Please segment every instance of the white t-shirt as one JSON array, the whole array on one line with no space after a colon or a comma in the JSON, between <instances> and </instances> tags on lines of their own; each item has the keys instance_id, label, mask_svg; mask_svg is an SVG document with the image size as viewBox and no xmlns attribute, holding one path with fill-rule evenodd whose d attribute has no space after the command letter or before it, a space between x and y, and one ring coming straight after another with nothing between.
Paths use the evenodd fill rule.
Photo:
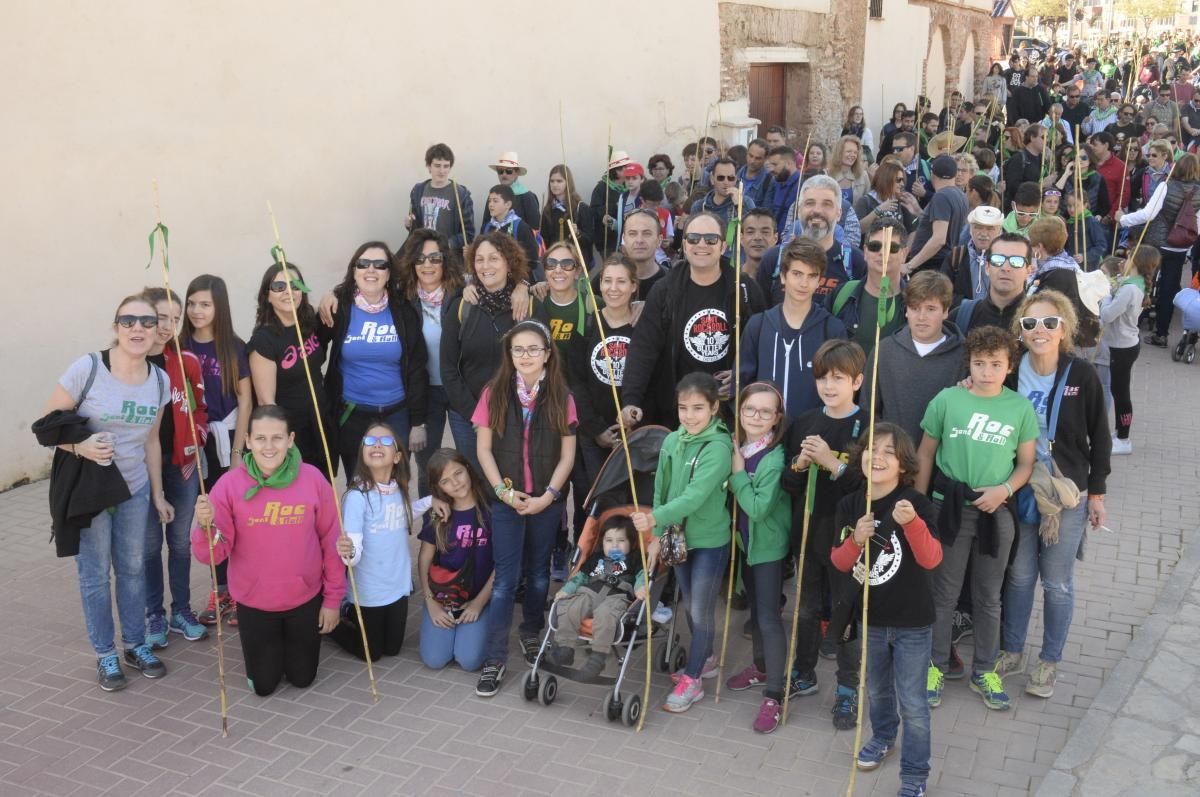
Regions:
<instances>
[{"instance_id":1,"label":"white t-shirt","mask_svg":"<svg viewBox=\"0 0 1200 797\"><path fill-rule=\"evenodd\" d=\"M940 346L946 339L946 335L944 335L936 341L931 343L922 343L913 339L914 346L919 356L923 358Z\"/></svg>"}]
</instances>

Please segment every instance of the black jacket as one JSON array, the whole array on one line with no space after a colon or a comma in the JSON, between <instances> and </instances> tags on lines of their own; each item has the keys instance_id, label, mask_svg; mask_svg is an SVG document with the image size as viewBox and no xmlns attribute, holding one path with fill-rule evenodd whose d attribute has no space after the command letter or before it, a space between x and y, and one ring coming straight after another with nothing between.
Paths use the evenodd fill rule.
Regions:
<instances>
[{"instance_id":1,"label":"black jacket","mask_svg":"<svg viewBox=\"0 0 1200 797\"><path fill-rule=\"evenodd\" d=\"M543 208L540 229L545 249L562 240L574 247L574 243L566 222L573 220L578 230L579 243L589 266L592 255L592 246L595 239L595 220L591 207L581 199L570 217L564 209L557 208L552 203Z\"/></svg>"},{"instance_id":2,"label":"black jacket","mask_svg":"<svg viewBox=\"0 0 1200 797\"><path fill-rule=\"evenodd\" d=\"M602 176L594 188L590 200L590 206L594 223L594 234L593 243L602 259L611 254L620 246L619 237L614 229L606 229L603 220L605 215L615 218L619 218L626 194L606 183L606 176Z\"/></svg>"},{"instance_id":3,"label":"black jacket","mask_svg":"<svg viewBox=\"0 0 1200 797\"><path fill-rule=\"evenodd\" d=\"M389 302L388 307L401 341L401 369L406 405L412 427L426 423L428 408L429 383L427 365L427 351L420 316L407 300L393 298ZM333 336L329 346L329 358L325 376L325 386L328 403L336 418L341 416L343 379L340 367L341 349L345 339L353 305L353 293L340 290L335 291L338 301L338 311L334 318Z\"/></svg>"},{"instance_id":4,"label":"black jacket","mask_svg":"<svg viewBox=\"0 0 1200 797\"><path fill-rule=\"evenodd\" d=\"M1002 177L1005 183L1004 203L1006 212L1010 208L1019 184L1026 182L1041 182L1042 157L1032 154L1026 147L1018 152L1013 154L1005 163ZM1050 158L1048 152L1046 160L1049 164Z\"/></svg>"},{"instance_id":5,"label":"black jacket","mask_svg":"<svg viewBox=\"0 0 1200 797\"><path fill-rule=\"evenodd\" d=\"M81 531L89 526L96 515L131 498L127 484L115 465L104 466L57 448L52 461L49 490L49 505L51 517L51 539L55 541L57 557L76 556L79 551ZM87 427L87 419L73 411L55 410L33 423L32 430L41 446L52 446L78 443L87 439L92 433Z\"/></svg>"},{"instance_id":6,"label":"black jacket","mask_svg":"<svg viewBox=\"0 0 1200 797\"><path fill-rule=\"evenodd\" d=\"M502 356L501 337L516 324L510 311L494 318L480 307L463 302L460 294L450 300L444 307L440 354L441 372L450 407L468 421L476 408L483 388L494 375Z\"/></svg>"},{"instance_id":7,"label":"black jacket","mask_svg":"<svg viewBox=\"0 0 1200 797\"><path fill-rule=\"evenodd\" d=\"M1084 358L1070 356L1060 358L1052 392L1047 408L1047 418L1060 398L1065 402L1059 412L1057 432L1051 453L1055 462L1066 477L1071 479L1080 490L1092 495L1106 495L1106 479L1111 470L1110 460L1112 440L1103 388L1094 367ZM1066 395L1063 397L1063 376L1068 362L1072 363L1070 373L1066 381ZM1016 388L1017 377L1015 372L1010 377L1010 387Z\"/></svg>"},{"instance_id":8,"label":"black jacket","mask_svg":"<svg viewBox=\"0 0 1200 797\"><path fill-rule=\"evenodd\" d=\"M536 398L528 429L528 462L532 479L528 494L536 497L545 493L562 456L562 436L551 425L543 404L546 393L542 390ZM498 470L503 478L509 478L518 490L524 491L525 429L521 407L515 386L509 385L510 393L508 411L502 435L493 428L491 450ZM572 428L570 434L576 433Z\"/></svg>"}]
</instances>

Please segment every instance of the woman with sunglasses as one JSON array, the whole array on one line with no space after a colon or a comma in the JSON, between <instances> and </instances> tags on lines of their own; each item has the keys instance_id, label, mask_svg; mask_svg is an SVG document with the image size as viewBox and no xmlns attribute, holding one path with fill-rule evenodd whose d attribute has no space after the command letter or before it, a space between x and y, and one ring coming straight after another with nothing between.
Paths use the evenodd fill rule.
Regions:
<instances>
[{"instance_id":1,"label":"woman with sunglasses","mask_svg":"<svg viewBox=\"0 0 1200 797\"><path fill-rule=\"evenodd\" d=\"M277 405L287 412L291 431L302 460L326 473L326 460L317 420L320 413L335 471L337 466L334 430L326 399L326 390L321 370L326 358L331 332L324 324L320 324L307 296L309 289L295 264L288 263L289 285L280 266L273 263L263 274L257 300L256 326L247 345L252 384L258 405ZM304 363L306 358L317 404L315 408ZM298 320L304 343L301 353L295 327Z\"/></svg>"},{"instance_id":2,"label":"woman with sunglasses","mask_svg":"<svg viewBox=\"0 0 1200 797\"><path fill-rule=\"evenodd\" d=\"M907 175L905 169L895 157L887 157L879 164L872 181L872 189L855 203L854 209L859 218L862 229L869 229L876 220L883 218L891 218L900 220L908 234L914 230L921 211L919 203L913 195L905 190Z\"/></svg>"},{"instance_id":3,"label":"woman with sunglasses","mask_svg":"<svg viewBox=\"0 0 1200 797\"><path fill-rule=\"evenodd\" d=\"M448 419L455 445L471 462L477 473L481 473L476 452L476 434L470 420L484 388L495 373L502 356L499 339L515 325L513 297L514 288L529 279L530 267L524 251L512 237L502 232L490 232L477 237L466 250L466 266L478 296L476 304L466 301L461 294L450 299L443 314L443 329L439 354L441 376L449 404Z\"/></svg>"},{"instance_id":4,"label":"woman with sunglasses","mask_svg":"<svg viewBox=\"0 0 1200 797\"><path fill-rule=\"evenodd\" d=\"M79 430L80 442L59 444L55 459L56 474L64 455L87 460L71 498L92 483L111 500L111 509L98 508L87 527L56 526L58 555L76 557L86 633L97 657L97 678L102 691L115 691L127 686L120 660L152 680L166 675L166 669L146 642L144 561L147 512L154 512L161 523L171 523L175 512L163 493L161 448L159 430L162 411L171 398L167 376L146 359L156 341L158 317L153 303L139 294L122 299L115 312L112 328L115 339L110 348L77 358L59 379L46 406L46 412L76 413L87 430ZM121 623L123 656L119 657L114 644L110 570L115 574L117 608Z\"/></svg>"},{"instance_id":5,"label":"woman with sunglasses","mask_svg":"<svg viewBox=\"0 0 1200 797\"><path fill-rule=\"evenodd\" d=\"M1018 392L1032 403L1038 420L1037 460L1049 473L1069 481L1079 492L1078 504L1063 506L1057 529L1043 519L1040 524L1020 509L1022 502L1018 497L1019 519L1015 554L1007 574L1003 597L1004 613L1001 636L1001 654L995 669L1000 678L1020 672L1024 648L1039 575L1044 588L1043 638L1037 663L1024 687L1027 694L1048 699L1053 693L1057 663L1061 660L1072 618L1074 602L1073 569L1087 526L1098 530L1106 521L1104 498L1110 466L1111 439L1103 387L1093 366L1085 358L1073 356L1076 316L1072 300L1055 290L1043 290L1025 299L1018 309L1012 328L1026 349L1017 368Z\"/></svg>"},{"instance_id":6,"label":"woman with sunglasses","mask_svg":"<svg viewBox=\"0 0 1200 797\"><path fill-rule=\"evenodd\" d=\"M373 240L358 247L349 262L342 283L333 290L338 305L334 317L326 380L327 397L338 423L339 456L347 474L353 473L359 456L360 442L370 423L381 419L392 427L405 447L418 452L425 447L429 381L426 344L418 312L404 297L393 254L385 243Z\"/></svg>"},{"instance_id":7,"label":"woman with sunglasses","mask_svg":"<svg viewBox=\"0 0 1200 797\"><path fill-rule=\"evenodd\" d=\"M440 354L444 308L462 289L465 283L460 259L451 250L446 236L427 229L413 230L395 259L401 295L419 316L427 355L426 368L429 386L426 416L426 443L421 449L413 451L417 462L418 490L423 496L430 493L426 478L426 467L433 452L440 446L446 426L449 402L442 378Z\"/></svg>"}]
</instances>

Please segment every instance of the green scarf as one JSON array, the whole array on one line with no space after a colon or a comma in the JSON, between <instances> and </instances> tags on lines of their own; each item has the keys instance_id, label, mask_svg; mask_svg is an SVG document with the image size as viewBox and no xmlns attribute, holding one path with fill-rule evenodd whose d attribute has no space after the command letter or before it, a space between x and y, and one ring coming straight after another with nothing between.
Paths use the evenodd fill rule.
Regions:
<instances>
[{"instance_id":1,"label":"green scarf","mask_svg":"<svg viewBox=\"0 0 1200 797\"><path fill-rule=\"evenodd\" d=\"M1093 217L1093 215L1091 211L1085 208L1081 214L1076 214L1075 216L1071 216L1067 218L1068 225L1073 224L1078 220Z\"/></svg>"},{"instance_id":2,"label":"green scarf","mask_svg":"<svg viewBox=\"0 0 1200 797\"><path fill-rule=\"evenodd\" d=\"M278 488L285 488L291 485L296 479L300 471L301 458L298 448L293 444L285 455L282 465L269 476L263 476L254 459L252 452L248 450L243 453L243 463L248 474L255 480L256 484L248 489L243 498L249 502L263 487Z\"/></svg>"},{"instance_id":3,"label":"green scarf","mask_svg":"<svg viewBox=\"0 0 1200 797\"><path fill-rule=\"evenodd\" d=\"M1146 293L1146 288L1145 279L1140 275L1136 274L1123 278L1118 285L1118 289L1127 284L1131 284L1136 286L1144 293Z\"/></svg>"},{"instance_id":4,"label":"green scarf","mask_svg":"<svg viewBox=\"0 0 1200 797\"><path fill-rule=\"evenodd\" d=\"M510 186L513 191L514 195L518 196L523 195L529 192L529 189L521 183L520 179L518 177Z\"/></svg>"}]
</instances>

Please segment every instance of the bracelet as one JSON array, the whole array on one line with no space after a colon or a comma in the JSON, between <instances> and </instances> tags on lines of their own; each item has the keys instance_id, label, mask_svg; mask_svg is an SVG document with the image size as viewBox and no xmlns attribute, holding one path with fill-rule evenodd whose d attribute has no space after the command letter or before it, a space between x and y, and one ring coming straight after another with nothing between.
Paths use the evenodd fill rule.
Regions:
<instances>
[{"instance_id":1,"label":"bracelet","mask_svg":"<svg viewBox=\"0 0 1200 797\"><path fill-rule=\"evenodd\" d=\"M549 492L553 497L554 501L560 501L562 496L560 491L551 485L547 485L546 492Z\"/></svg>"},{"instance_id":2,"label":"bracelet","mask_svg":"<svg viewBox=\"0 0 1200 797\"><path fill-rule=\"evenodd\" d=\"M80 455L77 449L77 444L71 444L71 453L75 455L78 458L80 458Z\"/></svg>"},{"instance_id":3,"label":"bracelet","mask_svg":"<svg viewBox=\"0 0 1200 797\"><path fill-rule=\"evenodd\" d=\"M1007 480L1003 484L1007 491L1009 498L1013 497L1014 493L1013 489Z\"/></svg>"},{"instance_id":4,"label":"bracelet","mask_svg":"<svg viewBox=\"0 0 1200 797\"><path fill-rule=\"evenodd\" d=\"M832 472L831 476L831 480L837 480L844 474L848 467L847 463L842 462L835 471Z\"/></svg>"},{"instance_id":5,"label":"bracelet","mask_svg":"<svg viewBox=\"0 0 1200 797\"><path fill-rule=\"evenodd\" d=\"M503 494L511 488L503 482L493 485L493 489L498 498L503 498Z\"/></svg>"}]
</instances>

